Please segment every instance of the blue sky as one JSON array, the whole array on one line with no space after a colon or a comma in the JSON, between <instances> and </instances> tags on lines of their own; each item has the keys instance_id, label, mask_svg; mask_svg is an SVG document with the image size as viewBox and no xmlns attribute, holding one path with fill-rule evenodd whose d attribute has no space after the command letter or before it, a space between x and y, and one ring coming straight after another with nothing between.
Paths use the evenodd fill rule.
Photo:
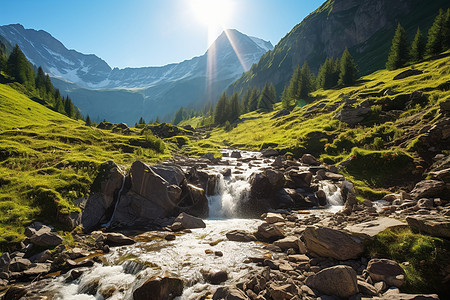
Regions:
<instances>
[{"instance_id":1,"label":"blue sky","mask_svg":"<svg viewBox=\"0 0 450 300\"><path fill-rule=\"evenodd\" d=\"M211 41L211 33L215 38L222 29L216 25L212 31L201 19L196 9L189 0L63 0L9 0L2 2L0 13L0 25L20 23L26 28L41 29L47 31L69 48L88 54L93 53L105 60L112 67L127 67L158 66L182 61L203 54ZM271 41L274 45L305 17L322 4L325 0L199 0L203 1L215 1L230 9L228 17L221 21L224 28L234 28L246 34Z\"/></svg>"}]
</instances>

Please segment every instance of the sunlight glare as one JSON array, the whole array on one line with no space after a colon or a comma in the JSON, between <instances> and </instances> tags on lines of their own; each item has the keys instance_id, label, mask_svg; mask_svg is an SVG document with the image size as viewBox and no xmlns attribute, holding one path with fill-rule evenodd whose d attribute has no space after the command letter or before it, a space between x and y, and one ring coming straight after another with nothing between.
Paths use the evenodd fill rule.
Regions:
<instances>
[{"instance_id":1,"label":"sunlight glare","mask_svg":"<svg viewBox=\"0 0 450 300\"><path fill-rule=\"evenodd\" d=\"M231 6L231 1L223 0L191 0L189 1L196 16L199 21L210 27L224 26L224 25L228 20L231 14L232 7Z\"/></svg>"}]
</instances>

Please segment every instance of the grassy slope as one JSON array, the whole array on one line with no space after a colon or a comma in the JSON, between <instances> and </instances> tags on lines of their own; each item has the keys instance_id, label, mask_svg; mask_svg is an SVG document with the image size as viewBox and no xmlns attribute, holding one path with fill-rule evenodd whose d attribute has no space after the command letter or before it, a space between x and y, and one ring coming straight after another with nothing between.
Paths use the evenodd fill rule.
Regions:
<instances>
[{"instance_id":1,"label":"grassy slope","mask_svg":"<svg viewBox=\"0 0 450 300\"><path fill-rule=\"evenodd\" d=\"M85 126L82 122L74 120L55 112L32 100L19 91L21 86L0 84L0 246L21 240L23 236L23 226L36 218L59 225L55 218L56 210L64 213L80 210L73 204L75 199L88 195L91 182L95 176L99 164L108 160L112 160L127 167L135 160L154 161L163 159L169 155L168 150L163 150L164 144L153 136L141 136L137 130L135 135L128 136ZM140 147L136 145L145 145L147 141L152 146Z\"/></svg>"},{"instance_id":2,"label":"grassy slope","mask_svg":"<svg viewBox=\"0 0 450 300\"><path fill-rule=\"evenodd\" d=\"M417 136L416 132L425 125L434 123L441 118L438 103L450 97L450 91L436 89L439 85L450 81L450 58L448 56L435 60L431 60L415 65L414 68L422 70L424 74L393 81L393 77L408 68L392 71L382 70L361 78L360 83L354 86L331 90L319 90L313 94L316 100L302 107L296 107L290 115L275 119L270 119L280 107L280 103L276 105L276 111L271 113L252 112L241 116L240 122L230 132L220 128L214 129L208 138L187 144L184 148L185 152L191 154L215 151L220 147L227 146L257 150L268 147L273 147L284 153L289 151L298 157L304 153L311 153L321 158L326 163L338 163L350 157L354 158L353 163L342 171L357 183L363 196L371 198L378 198L392 185L405 186L397 172L403 168L408 174L415 171L405 167L414 161L416 166L422 162L416 150ZM356 100L355 106L368 99L372 106L373 113L366 117L364 125L352 127L333 118L344 105L341 95L347 95ZM422 105L405 101L409 99L409 94L418 90L424 90L425 101ZM399 94L392 96L381 96L386 89L394 90ZM396 111L392 109L397 109L398 115L391 115Z\"/></svg>"}]
</instances>

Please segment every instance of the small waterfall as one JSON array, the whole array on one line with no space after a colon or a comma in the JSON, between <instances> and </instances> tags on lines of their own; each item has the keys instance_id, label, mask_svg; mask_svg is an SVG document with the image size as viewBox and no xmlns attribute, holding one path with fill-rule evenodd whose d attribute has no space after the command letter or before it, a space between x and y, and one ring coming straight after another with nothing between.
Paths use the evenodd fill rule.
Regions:
<instances>
[{"instance_id":1,"label":"small waterfall","mask_svg":"<svg viewBox=\"0 0 450 300\"><path fill-rule=\"evenodd\" d=\"M321 182L321 189L325 192L327 200L329 206L337 206L339 207L344 205L344 204L341 193L341 189L337 186L330 182L325 181Z\"/></svg>"},{"instance_id":2,"label":"small waterfall","mask_svg":"<svg viewBox=\"0 0 450 300\"><path fill-rule=\"evenodd\" d=\"M236 212L237 204L241 201L245 200L248 196L250 188L250 183L246 179L232 176L229 178L223 178L225 177L219 173L214 195L208 196L209 206L209 216L214 219L221 218L230 218L236 216Z\"/></svg>"},{"instance_id":3,"label":"small waterfall","mask_svg":"<svg viewBox=\"0 0 450 300\"><path fill-rule=\"evenodd\" d=\"M126 180L126 176L123 177L123 178L121 187L118 193L117 198L114 209L112 215L110 219L107 223L102 226L108 228L110 227L115 215L118 205L120 201L120 198L124 188Z\"/></svg>"}]
</instances>

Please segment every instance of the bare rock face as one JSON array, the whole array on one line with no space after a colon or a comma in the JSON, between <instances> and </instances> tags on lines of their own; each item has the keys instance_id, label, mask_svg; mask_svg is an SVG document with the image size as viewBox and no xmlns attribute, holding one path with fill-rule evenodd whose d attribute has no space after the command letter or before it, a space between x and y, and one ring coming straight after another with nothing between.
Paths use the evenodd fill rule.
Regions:
<instances>
[{"instance_id":1,"label":"bare rock face","mask_svg":"<svg viewBox=\"0 0 450 300\"><path fill-rule=\"evenodd\" d=\"M357 259L363 252L363 245L361 239L343 231L322 227L318 227L308 226L303 234L308 252L310 252L322 257L327 257L334 258L338 260L342 260Z\"/></svg>"},{"instance_id":2,"label":"bare rock face","mask_svg":"<svg viewBox=\"0 0 450 300\"><path fill-rule=\"evenodd\" d=\"M386 282L388 285L393 286L400 287L404 284L405 280L405 273L401 266L396 262L392 260L386 259L373 259L369 261L367 268L369 275L374 282L382 281Z\"/></svg>"},{"instance_id":3,"label":"bare rock face","mask_svg":"<svg viewBox=\"0 0 450 300\"><path fill-rule=\"evenodd\" d=\"M91 188L92 196L89 197L82 215L81 222L86 231L90 231L103 222L104 223L108 221L107 211L112 205L117 194L123 185L124 177L124 173L117 164L112 161L108 161L100 165L98 174ZM111 210L110 214L112 214Z\"/></svg>"},{"instance_id":4,"label":"bare rock face","mask_svg":"<svg viewBox=\"0 0 450 300\"><path fill-rule=\"evenodd\" d=\"M438 197L442 194L445 189L445 183L441 181L433 180L423 180L416 184L414 188L411 192L410 195L415 199L434 197Z\"/></svg>"},{"instance_id":5,"label":"bare rock face","mask_svg":"<svg viewBox=\"0 0 450 300\"><path fill-rule=\"evenodd\" d=\"M412 229L414 231L428 234L433 236L446 238L449 239L450 237L450 218L446 217L436 216L421 216L415 215L417 216L407 216L406 220L408 224Z\"/></svg>"},{"instance_id":6,"label":"bare rock face","mask_svg":"<svg viewBox=\"0 0 450 300\"><path fill-rule=\"evenodd\" d=\"M358 293L358 289L356 272L350 267L342 265L332 267L328 268L322 270L316 274L308 277L306 280L306 285L314 289L318 290L322 294L338 296L338 297L346 299Z\"/></svg>"},{"instance_id":7,"label":"bare rock face","mask_svg":"<svg viewBox=\"0 0 450 300\"><path fill-rule=\"evenodd\" d=\"M133 300L145 300L149 299L160 300L170 300L176 297L181 295L183 290L184 284L182 280L178 278L169 276L162 277L153 277L149 279L141 286L134 291L133 296Z\"/></svg>"},{"instance_id":8,"label":"bare rock face","mask_svg":"<svg viewBox=\"0 0 450 300\"><path fill-rule=\"evenodd\" d=\"M351 125L355 125L363 121L366 115L367 115L371 112L371 108L369 106L368 108L362 107L363 108L344 107L335 117L335 119L348 124Z\"/></svg>"}]
</instances>

